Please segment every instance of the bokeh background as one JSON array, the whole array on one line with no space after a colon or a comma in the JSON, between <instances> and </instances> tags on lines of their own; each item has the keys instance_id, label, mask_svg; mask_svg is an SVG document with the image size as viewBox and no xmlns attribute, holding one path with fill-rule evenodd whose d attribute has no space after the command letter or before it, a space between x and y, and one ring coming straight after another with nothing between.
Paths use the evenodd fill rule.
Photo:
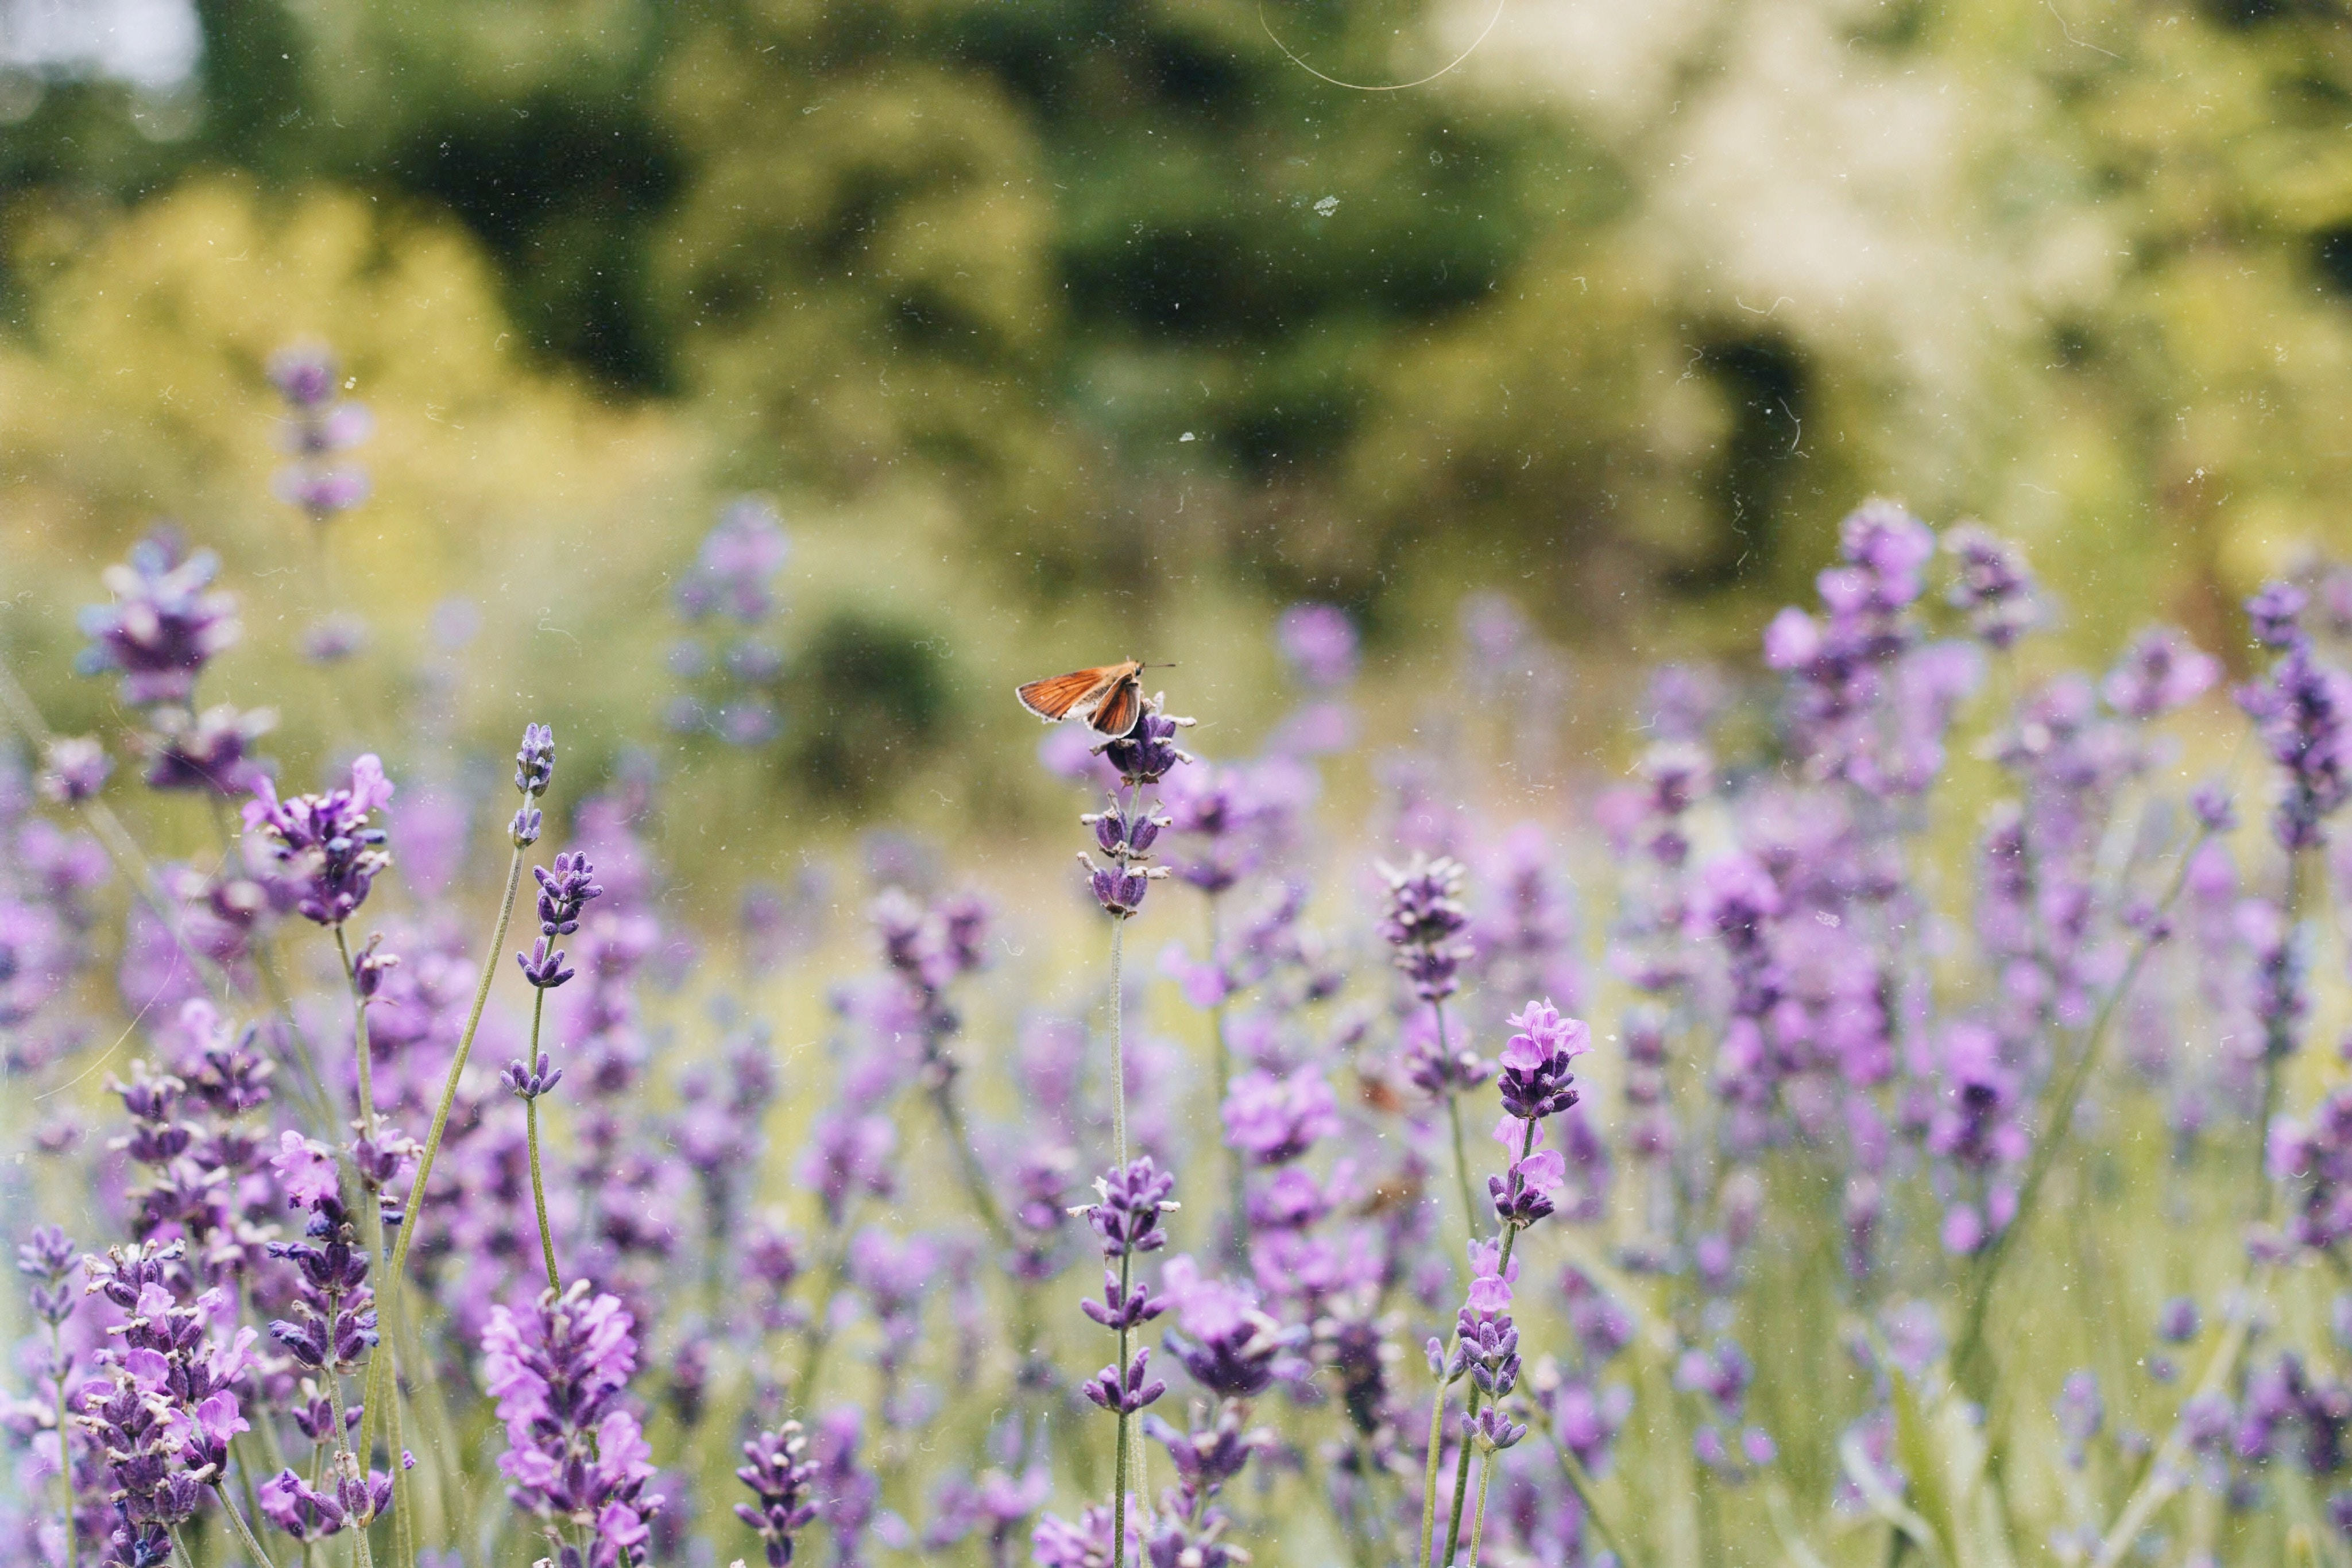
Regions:
<instances>
[{"instance_id":1,"label":"bokeh background","mask_svg":"<svg viewBox=\"0 0 2352 1568\"><path fill-rule=\"evenodd\" d=\"M97 569L160 516L223 549L248 624L221 694L281 708L280 754L346 750L441 659L463 664L458 727L501 742L528 706L609 766L645 743L705 804L772 829L763 857L887 810L940 829L1062 809L1004 700L1013 681L1126 653L1182 661L1181 703L1229 729L1206 744L1233 755L1278 708L1267 617L1297 598L1345 605L1370 638L1372 725L1409 727L1451 688L1457 605L1466 590L1498 588L1564 653L1554 707L1620 711L1622 666L1670 652L1747 657L1764 615L1803 592L1844 510L1875 491L1942 523L1973 514L2018 537L2060 597L2063 635L2092 658L2150 616L2234 649L2227 608L2261 577L2340 537L2352 445L2352 26L2337 5L2263 0L5 0L0 18L0 571L9 655L63 729L105 728L105 690L64 673ZM719 741L623 734L677 697L675 584L722 505L763 494L790 530L777 744L737 758ZM319 533L269 488L283 421L264 365L294 340L330 343L373 420L368 501ZM358 616L381 658L289 675L286 653L325 614Z\"/></svg>"}]
</instances>

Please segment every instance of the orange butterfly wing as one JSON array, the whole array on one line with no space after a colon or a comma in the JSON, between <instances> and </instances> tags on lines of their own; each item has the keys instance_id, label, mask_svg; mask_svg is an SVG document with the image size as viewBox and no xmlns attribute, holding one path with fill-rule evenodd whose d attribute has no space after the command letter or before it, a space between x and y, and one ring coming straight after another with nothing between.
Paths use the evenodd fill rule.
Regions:
<instances>
[{"instance_id":1,"label":"orange butterfly wing","mask_svg":"<svg viewBox=\"0 0 2352 1568\"><path fill-rule=\"evenodd\" d=\"M1122 739L1135 728L1141 713L1139 675L1131 672L1113 684L1084 720L1090 730L1107 739Z\"/></svg>"},{"instance_id":2,"label":"orange butterfly wing","mask_svg":"<svg viewBox=\"0 0 2352 1568\"><path fill-rule=\"evenodd\" d=\"M1120 676L1123 666L1095 667L1029 683L1017 688L1016 696L1025 709L1048 723L1056 722L1100 696L1105 688Z\"/></svg>"}]
</instances>

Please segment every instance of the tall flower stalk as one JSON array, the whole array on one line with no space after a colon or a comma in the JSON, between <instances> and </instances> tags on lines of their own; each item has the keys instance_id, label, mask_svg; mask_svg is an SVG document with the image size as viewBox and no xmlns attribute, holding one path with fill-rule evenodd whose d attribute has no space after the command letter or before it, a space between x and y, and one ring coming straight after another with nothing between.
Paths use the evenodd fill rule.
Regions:
<instances>
[{"instance_id":1,"label":"tall flower stalk","mask_svg":"<svg viewBox=\"0 0 2352 1568\"><path fill-rule=\"evenodd\" d=\"M1473 1247L1475 1271L1449 1345L1431 1339L1427 1348L1437 1382L1429 1429L1420 1557L1426 1568L1453 1563L1459 1540L1473 1449L1486 1455L1473 1537L1482 1532L1486 1480L1498 1453L1520 1441L1528 1428L1504 1416L1499 1403L1514 1390L1518 1371L1517 1333L1508 1312L1517 1270L1512 1256L1518 1233L1554 1211L1553 1196L1566 1184L1566 1157L1557 1149L1541 1149L1544 1120L1578 1103L1571 1063L1591 1049L1589 1028L1580 1020L1564 1018L1548 1003L1532 1002L1508 1021L1516 1030L1501 1054L1500 1094L1506 1114L1495 1132L1509 1160L1504 1175L1487 1179L1496 1239ZM1448 1390L1466 1378L1468 1383L1444 1555L1433 1557L1438 1477Z\"/></svg>"},{"instance_id":2,"label":"tall flower stalk","mask_svg":"<svg viewBox=\"0 0 2352 1568\"><path fill-rule=\"evenodd\" d=\"M1461 897L1466 871L1458 861L1416 854L1405 868L1378 867L1388 885L1387 904L1379 930L1415 998L1430 1008L1434 1042L1417 1051L1409 1068L1413 1082L1443 1103L1446 1113L1456 1183L1469 1233L1475 1237L1482 1226L1481 1207L1473 1194L1460 1103L1460 1094L1483 1083L1492 1070L1474 1051L1454 1050L1448 1038L1445 1000L1458 989L1460 967L1475 952L1463 934L1470 919Z\"/></svg>"},{"instance_id":3,"label":"tall flower stalk","mask_svg":"<svg viewBox=\"0 0 2352 1568\"><path fill-rule=\"evenodd\" d=\"M516 953L517 964L534 992L531 1024L527 1056L510 1061L501 1073L501 1082L525 1104L528 1158L537 1225L549 1291L560 1295L562 1290L546 1202L539 1131L538 1102L562 1080L562 1070L551 1068L549 1055L540 1048L547 992L572 979L576 972L566 966L566 952L552 946L558 938L576 934L586 902L603 894L587 855L581 852L557 854L552 868L533 867L540 890L536 906L541 932L530 953Z\"/></svg>"},{"instance_id":4,"label":"tall flower stalk","mask_svg":"<svg viewBox=\"0 0 2352 1568\"><path fill-rule=\"evenodd\" d=\"M1152 846L1168 823L1155 802L1145 804L1144 789L1192 758L1174 744L1176 736L1194 721L1165 715L1163 697L1154 695L1129 735L1108 742L1101 750L1120 781L1110 796L1108 810L1083 816L1108 863L1099 866L1081 853L1097 904L1112 921L1110 953L1110 1045L1116 1166L1106 1182L1163 1184L1148 1201L1154 1230L1159 1206L1172 1187L1172 1177L1154 1173L1149 1157L1130 1163L1129 1153L1124 1037L1124 934L1126 923L1139 912L1151 883L1168 876L1168 868L1150 864ZM1131 1254L1136 1246L1118 1252L1119 1272L1106 1289L1118 1294L1108 1309L1117 1322L1097 1315L1090 1301L1087 1312L1118 1333L1118 1361L1087 1389L1089 1396L1117 1416L1112 1486L1113 1568L1124 1568L1132 1415L1157 1397L1162 1385L1143 1383L1149 1351L1139 1351L1129 1362L1129 1334L1141 1319L1126 1316L1145 1304L1139 1291L1129 1304Z\"/></svg>"},{"instance_id":5,"label":"tall flower stalk","mask_svg":"<svg viewBox=\"0 0 2352 1568\"><path fill-rule=\"evenodd\" d=\"M514 784L523 800L509 826L512 852L499 911L467 1017L448 1070L425 1142L417 1157L398 1236L384 1278L384 1289L396 1294L406 1278L406 1261L421 1225L424 1198L466 1065L478 1031L505 943L527 850L539 841L544 823L540 805L551 781L555 750L551 727L534 723L527 726L518 755ZM389 1371L372 1360L366 1383L360 1430L360 1451L368 1452L377 1413L390 1389ZM404 1513L404 1487L398 1481L404 1471L395 1465L393 1505L396 1512Z\"/></svg>"}]
</instances>

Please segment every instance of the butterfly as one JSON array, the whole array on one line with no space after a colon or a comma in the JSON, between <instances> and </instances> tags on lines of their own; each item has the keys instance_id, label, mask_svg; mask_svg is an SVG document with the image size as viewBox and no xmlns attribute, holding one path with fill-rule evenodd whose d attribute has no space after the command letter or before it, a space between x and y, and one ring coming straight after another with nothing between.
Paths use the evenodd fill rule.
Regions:
<instances>
[{"instance_id":1,"label":"butterfly","mask_svg":"<svg viewBox=\"0 0 2352 1568\"><path fill-rule=\"evenodd\" d=\"M1139 674L1144 665L1130 659L1118 664L1086 669L1026 684L1017 688L1016 696L1025 709L1049 724L1076 716L1094 734L1107 740L1123 739L1135 728L1142 715Z\"/></svg>"}]
</instances>

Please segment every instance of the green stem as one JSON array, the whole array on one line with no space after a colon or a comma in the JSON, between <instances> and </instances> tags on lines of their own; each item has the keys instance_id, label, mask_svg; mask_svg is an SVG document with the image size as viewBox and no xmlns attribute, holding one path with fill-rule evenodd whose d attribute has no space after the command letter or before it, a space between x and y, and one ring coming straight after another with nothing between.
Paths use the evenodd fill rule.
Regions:
<instances>
[{"instance_id":1,"label":"green stem","mask_svg":"<svg viewBox=\"0 0 2352 1568\"><path fill-rule=\"evenodd\" d=\"M1125 918L1114 916L1110 958L1111 1058L1114 1095L1114 1132L1116 1157L1122 1171L1129 1163L1123 1040L1123 938Z\"/></svg>"},{"instance_id":2,"label":"green stem","mask_svg":"<svg viewBox=\"0 0 2352 1568\"><path fill-rule=\"evenodd\" d=\"M1434 1541L1435 1490L1439 1469L1444 1395L1448 1384L1441 1380L1433 1406L1424 1492L1421 1561L1425 1568L1435 1568L1430 1552ZM1444 1562L1450 1566L1457 1546L1470 1441L1466 1429L1455 1479L1454 1494ZM1506 1278L1518 1227L1509 1220L1499 1221L1496 1277ZM1525 1124L1520 1159L1525 1160L1532 1153L1538 1123L1529 1120ZM1480 1394L1474 1381L1465 1398L1465 1419L1475 1418L1480 1403ZM1458 1327L1446 1351L1445 1362L1449 1364L1461 1338Z\"/></svg>"},{"instance_id":3,"label":"green stem","mask_svg":"<svg viewBox=\"0 0 2352 1568\"><path fill-rule=\"evenodd\" d=\"M69 1421L66 1381L68 1362L63 1349L61 1322L51 1323L53 1382L59 1452L66 1568L78 1568L78 1545L76 1531Z\"/></svg>"},{"instance_id":4,"label":"green stem","mask_svg":"<svg viewBox=\"0 0 2352 1568\"><path fill-rule=\"evenodd\" d=\"M1559 1437L1549 1410L1540 1399L1529 1402L1533 1416L1556 1454L1563 1477L1579 1499L1585 1518L1590 1521L1607 1550L1617 1559L1621 1568L1638 1568L1637 1560L1628 1552L1596 1500L1592 1479L1574 1453Z\"/></svg>"},{"instance_id":5,"label":"green stem","mask_svg":"<svg viewBox=\"0 0 2352 1568\"><path fill-rule=\"evenodd\" d=\"M1442 1369L1433 1396L1428 1438L1419 1564L1425 1568L1431 1563L1434 1545L1435 1503L1442 1455L1442 1430L1446 1392L1450 1385L1444 1377ZM1446 1359L1451 1360L1451 1347Z\"/></svg>"},{"instance_id":6,"label":"green stem","mask_svg":"<svg viewBox=\"0 0 2352 1568\"><path fill-rule=\"evenodd\" d=\"M1483 1544L1483 1530L1490 1484L1496 1466L1497 1455L1490 1450L1482 1465L1474 1516L1468 1568L1476 1568Z\"/></svg>"},{"instance_id":7,"label":"green stem","mask_svg":"<svg viewBox=\"0 0 2352 1568\"><path fill-rule=\"evenodd\" d=\"M943 1075L931 1088L930 1096L947 1134L966 1192L985 1228L1000 1248L1010 1248L1015 1240L990 1186L988 1178L973 1148L954 1089L954 1078Z\"/></svg>"},{"instance_id":8,"label":"green stem","mask_svg":"<svg viewBox=\"0 0 2352 1568\"><path fill-rule=\"evenodd\" d=\"M1458 1096L1450 1086L1445 1096L1455 1175L1469 1235L1475 1238L1480 1229L1479 1213L1468 1171L1464 1129L1461 1119ZM1451 1061L1444 1012L1441 1002L1433 1001L1432 1006L1436 1027L1440 1059L1450 1072Z\"/></svg>"},{"instance_id":9,"label":"green stem","mask_svg":"<svg viewBox=\"0 0 2352 1568\"><path fill-rule=\"evenodd\" d=\"M536 1217L549 1291L560 1299L562 1290L553 1247L542 1178L535 1095L526 1098L527 1142Z\"/></svg>"},{"instance_id":10,"label":"green stem","mask_svg":"<svg viewBox=\"0 0 2352 1568\"><path fill-rule=\"evenodd\" d=\"M1129 1354L1130 1329L1123 1325L1118 1332L1118 1359L1114 1376L1121 1390L1121 1408L1118 1415L1113 1481L1113 1568L1124 1568L1125 1529L1129 1445L1129 1415L1125 1409L1124 1390ZM1120 1300L1123 1307L1129 1293L1132 1254L1123 1252L1120 1260Z\"/></svg>"},{"instance_id":11,"label":"green stem","mask_svg":"<svg viewBox=\"0 0 2352 1568\"><path fill-rule=\"evenodd\" d=\"M1235 1262L1245 1261L1249 1253L1250 1228L1246 1205L1245 1165L1241 1151L1228 1143L1223 1149L1227 1167L1232 1213L1231 1257ZM1230 1092L1232 1056L1227 1032L1227 999L1220 984L1218 998L1212 1009L1215 1102L1220 1118ZM1221 894L1207 894L1204 904L1208 938L1208 962L1217 966L1221 939Z\"/></svg>"},{"instance_id":12,"label":"green stem","mask_svg":"<svg viewBox=\"0 0 2352 1568\"><path fill-rule=\"evenodd\" d=\"M471 1009L448 1071L425 1145L420 1155L393 1256L378 1295L396 1293L404 1281L406 1260L421 1224L424 1197L464 1069L475 1039L504 946L524 862L523 846L518 845L513 851L499 912L481 971ZM371 1358L362 1417L362 1451L368 1451L384 1384L388 1381L388 1358ZM404 1507L399 1456L394 1453L392 1472L394 1480L394 1505L396 1514ZM380 1364L387 1365L384 1374L376 1370Z\"/></svg>"},{"instance_id":13,"label":"green stem","mask_svg":"<svg viewBox=\"0 0 2352 1568\"><path fill-rule=\"evenodd\" d=\"M224 1512L228 1518L257 1568L274 1568L270 1559L261 1546L244 1518L229 1497L219 1479L215 1479L213 1484Z\"/></svg>"},{"instance_id":14,"label":"green stem","mask_svg":"<svg viewBox=\"0 0 2352 1568\"><path fill-rule=\"evenodd\" d=\"M341 1386L341 1375L330 1354L328 1364L321 1368L328 1393L336 1437L338 1465L364 1484L368 1468L363 1458L355 1458L350 1441ZM363 1568L373 1568L368 1529L362 1524L355 1524L349 1531L352 1539L353 1560ZM331 1328L340 1310L341 1293L328 1295L325 1320ZM371 1394L362 1418L362 1433L373 1412L374 1396ZM387 1358L371 1355L369 1370L372 1379L376 1366ZM398 1455L394 1455L393 1474L398 1474ZM363 1435L361 1454L368 1452Z\"/></svg>"},{"instance_id":15,"label":"green stem","mask_svg":"<svg viewBox=\"0 0 2352 1568\"><path fill-rule=\"evenodd\" d=\"M535 1093L525 1097L528 1155L537 1223L550 1291L560 1299L562 1291L544 1192ZM527 1071L536 1073L546 990L536 988L528 1055L525 1059Z\"/></svg>"},{"instance_id":16,"label":"green stem","mask_svg":"<svg viewBox=\"0 0 2352 1568\"><path fill-rule=\"evenodd\" d=\"M2295 1045L2290 1020L2283 1017L2273 1020L2265 1031L2259 1118L2255 1124L2252 1219L2257 1226L2268 1218L2273 1186L2270 1178L2267 1160L2269 1128L2276 1114L2280 1091L2280 1068ZM2292 943L2304 900L2306 852L2289 852L2284 916L2288 928L2286 939Z\"/></svg>"},{"instance_id":17,"label":"green stem","mask_svg":"<svg viewBox=\"0 0 2352 1568\"><path fill-rule=\"evenodd\" d=\"M2126 967L2090 1023L2032 1155L2012 1216L1982 1253L1969 1287L1960 1335L1951 1363L1962 1385L1979 1404L1985 1403L1984 1329L1992 1290L2005 1261L2030 1222L2042 1188L2067 1139L2081 1099L2121 1005L2157 944L2152 933L2161 928L2184 887L2190 863L2210 833L2201 829L2185 852L2168 890L2142 932Z\"/></svg>"},{"instance_id":18,"label":"green stem","mask_svg":"<svg viewBox=\"0 0 2352 1568\"><path fill-rule=\"evenodd\" d=\"M359 979L347 940L344 925L340 921L331 927L353 1006L355 1053L362 1135L373 1142L376 1134L375 1107L372 1086L372 1054L370 1047L366 1001L361 992ZM375 1191L372 1180L367 1186L371 1197Z\"/></svg>"},{"instance_id":19,"label":"green stem","mask_svg":"<svg viewBox=\"0 0 2352 1568\"><path fill-rule=\"evenodd\" d=\"M2103 1539L2093 1568L2116 1568L2138 1542L2150 1519L2181 1487L2188 1477L2186 1432L2178 1420L2148 1465L2140 1482ZM2239 1293L2243 1307L2223 1335L2182 1408L2206 1396L2218 1392L2228 1381L2246 1344L2258 1313L2257 1297L2263 1281L2264 1266L2257 1264L2250 1268L2246 1288Z\"/></svg>"}]
</instances>

